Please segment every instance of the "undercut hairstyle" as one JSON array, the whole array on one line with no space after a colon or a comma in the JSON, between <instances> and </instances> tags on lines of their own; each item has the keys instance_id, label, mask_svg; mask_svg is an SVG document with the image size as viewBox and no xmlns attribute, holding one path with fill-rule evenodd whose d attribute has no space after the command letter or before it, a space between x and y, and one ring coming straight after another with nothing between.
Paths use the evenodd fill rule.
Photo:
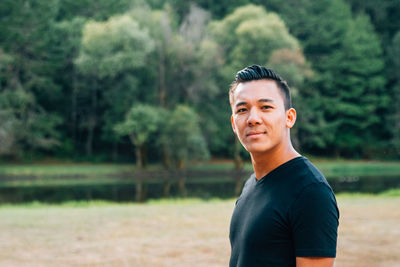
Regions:
<instances>
[{"instance_id":1,"label":"undercut hairstyle","mask_svg":"<svg viewBox=\"0 0 400 267\"><path fill-rule=\"evenodd\" d=\"M275 81L277 86L279 89L283 99L285 110L292 108L292 103L290 93L290 89L286 81L280 77L277 73L270 69L262 66L257 65L253 65L245 68L237 72L234 82L231 85L229 92L229 100L232 107L233 101L233 96L236 89L239 84L255 80L271 80Z\"/></svg>"}]
</instances>

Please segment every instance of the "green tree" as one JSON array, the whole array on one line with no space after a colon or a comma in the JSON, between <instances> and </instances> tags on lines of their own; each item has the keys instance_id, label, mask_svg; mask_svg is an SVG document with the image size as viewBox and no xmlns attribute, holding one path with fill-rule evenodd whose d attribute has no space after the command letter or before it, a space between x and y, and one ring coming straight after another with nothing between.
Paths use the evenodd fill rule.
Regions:
<instances>
[{"instance_id":1,"label":"green tree","mask_svg":"<svg viewBox=\"0 0 400 267\"><path fill-rule=\"evenodd\" d=\"M162 137L162 141L166 146L168 155L173 165L176 169L183 170L189 162L200 160L206 160L210 157L206 143L199 126L199 119L197 114L190 108L183 105L179 105L171 112L163 130Z\"/></svg>"},{"instance_id":2,"label":"green tree","mask_svg":"<svg viewBox=\"0 0 400 267\"><path fill-rule=\"evenodd\" d=\"M86 24L83 31L82 43L80 52L76 62L79 69L91 82L91 86L89 87L91 100L89 112L85 124L88 131L86 146L86 150L88 155L92 154L94 131L101 117L98 113L99 111L99 93L100 84L108 84L110 90L122 83L132 81L132 73L142 67L146 64L146 56L152 51L154 46L152 40L146 31L140 28L137 22L130 17L126 15L122 16L111 17L108 21L102 22L97 22L91 21ZM114 100L105 98L106 106L111 114L110 118L114 119L113 113L122 116L119 106L122 103L115 103ZM110 130L112 122L107 121L105 125ZM126 109L128 109L127 102L124 102ZM133 81L130 85L136 85Z\"/></svg>"},{"instance_id":3,"label":"green tree","mask_svg":"<svg viewBox=\"0 0 400 267\"><path fill-rule=\"evenodd\" d=\"M138 20L141 26L148 29L151 36L155 42L155 49L149 61L148 68L149 73L153 73L155 77L156 85L158 89L157 96L159 104L163 107L169 108L181 103L190 103L192 104L200 102L204 95L213 94L217 89L212 77L212 70L215 63L209 65L211 56L218 55L216 44L206 36L206 26L210 18L210 14L194 5L191 5L190 11L180 24L177 16L168 4L161 10L156 10L152 11L145 8L134 8L129 14L133 17Z\"/></svg>"},{"instance_id":4,"label":"green tree","mask_svg":"<svg viewBox=\"0 0 400 267\"><path fill-rule=\"evenodd\" d=\"M262 6L248 5L235 9L234 12L228 15L223 19L219 21L214 21L210 26L210 31L213 36L218 42L224 50L225 64L224 75L229 83L232 79L232 74L237 72L239 69L252 64L266 65L273 51L279 49L299 50L300 47L297 41L288 31L284 23L277 14L270 12L268 13Z\"/></svg>"},{"instance_id":5,"label":"green tree","mask_svg":"<svg viewBox=\"0 0 400 267\"><path fill-rule=\"evenodd\" d=\"M220 152L227 141L219 135L220 123L216 117L220 115L220 105L217 95L221 93L221 88L217 86L218 68L223 62L218 44L210 38L206 31L210 17L209 13L193 4L191 4L187 13L180 23L174 11L167 5L161 10L150 10L146 8L135 8L129 14L139 21L140 25L147 28L155 41L156 47L149 60L146 72L150 74L154 81L153 87L157 88L156 99L160 106L170 109L175 106L182 103L189 105L199 114L201 126L204 132L209 148ZM168 157L162 152L164 165L168 166ZM228 121L224 117L226 125ZM160 150L165 151L165 147Z\"/></svg>"},{"instance_id":6,"label":"green tree","mask_svg":"<svg viewBox=\"0 0 400 267\"><path fill-rule=\"evenodd\" d=\"M10 155L18 157L31 156L34 152L45 151L50 149L59 144L60 135L55 129L61 122L60 117L44 112L40 107L35 104L35 99L33 95L28 93L21 88L14 90L5 89L0 94L0 116L1 120L0 127L0 143L2 147L0 154Z\"/></svg>"},{"instance_id":7,"label":"green tree","mask_svg":"<svg viewBox=\"0 0 400 267\"><path fill-rule=\"evenodd\" d=\"M102 21L109 19L112 15L123 13L133 5L138 4L145 4L144 1L132 0L116 0L112 1L104 0L82 0L78 1L70 0L59 0L60 6L57 18L60 20L72 20L76 17L81 17L90 18L95 20Z\"/></svg>"},{"instance_id":8,"label":"green tree","mask_svg":"<svg viewBox=\"0 0 400 267\"><path fill-rule=\"evenodd\" d=\"M159 126L161 121L161 117L162 111L158 108L149 105L139 104L137 105L133 105L132 107L126 115L125 120L121 123L116 125L114 128L115 131L118 135L123 136L127 135L132 143L135 147L136 155L136 164L138 168L142 168L145 161L143 157L146 143L148 142L151 135L152 134L159 130Z\"/></svg>"},{"instance_id":9,"label":"green tree","mask_svg":"<svg viewBox=\"0 0 400 267\"><path fill-rule=\"evenodd\" d=\"M58 2L32 1L3 1L0 7L0 42L1 46L0 57L1 80L0 91L0 109L3 115L7 117L3 130L7 132L6 136L12 140L13 154L20 155L43 151L51 151L56 145L60 136L56 129L61 122L61 117L52 109L57 105L60 95L60 88L56 83L53 78L59 64L52 57L53 47L49 43L51 32L51 26L55 19L58 9Z\"/></svg>"},{"instance_id":10,"label":"green tree","mask_svg":"<svg viewBox=\"0 0 400 267\"><path fill-rule=\"evenodd\" d=\"M327 120L335 124L335 140L333 146L337 152L344 155L371 156L371 151L377 151L382 144L379 142L381 130L385 128L384 112L388 103L388 96L385 91L384 62L380 41L373 28L368 17L364 15L358 15L350 24L343 42L343 49L336 66L330 71L336 78L333 84L337 87L331 92L326 92L325 104L326 106L325 115Z\"/></svg>"},{"instance_id":11,"label":"green tree","mask_svg":"<svg viewBox=\"0 0 400 267\"><path fill-rule=\"evenodd\" d=\"M168 117L163 128L161 141L166 150L166 154L175 169L179 170L181 173L181 177L179 177L179 187L182 195L186 195L185 184L186 178L182 172L188 163L193 161L206 160L209 158L209 152L204 138L200 129L199 119L196 113L190 108L183 105L178 105L171 113Z\"/></svg>"},{"instance_id":12,"label":"green tree","mask_svg":"<svg viewBox=\"0 0 400 267\"><path fill-rule=\"evenodd\" d=\"M375 0L346 0L351 6L354 13L358 14L363 13L367 14L370 18L373 25L382 42L383 42L383 47L386 48L390 45L390 40L394 37L400 26L400 6L397 0L381 0L378 5Z\"/></svg>"},{"instance_id":13,"label":"green tree","mask_svg":"<svg viewBox=\"0 0 400 267\"><path fill-rule=\"evenodd\" d=\"M107 22L99 22L89 21L85 26L83 31L82 46L80 54L76 62L83 73L88 74L95 75L100 78L117 76L121 72L143 66L145 63L146 55L153 50L153 42L146 31L140 29L139 24L130 17L126 16L121 16L111 17Z\"/></svg>"},{"instance_id":14,"label":"green tree","mask_svg":"<svg viewBox=\"0 0 400 267\"><path fill-rule=\"evenodd\" d=\"M132 107L126 115L125 121L115 126L114 129L117 134L121 136L127 135L132 143L135 147L136 155L136 164L139 169L143 169L145 161L144 156L144 151L147 145L152 134L159 130L160 126L161 119L162 113L161 109L147 105L139 104L137 105L133 105ZM138 177L136 188L136 201L143 201L145 198L145 191L146 191L143 187L143 182L142 177Z\"/></svg>"},{"instance_id":15,"label":"green tree","mask_svg":"<svg viewBox=\"0 0 400 267\"><path fill-rule=\"evenodd\" d=\"M394 154L398 157L400 154L400 109L399 105L400 99L400 30L394 37L391 44L388 50L389 66L389 79L391 91L391 100L389 106L388 113L390 129L392 136L390 144L394 151Z\"/></svg>"}]
</instances>

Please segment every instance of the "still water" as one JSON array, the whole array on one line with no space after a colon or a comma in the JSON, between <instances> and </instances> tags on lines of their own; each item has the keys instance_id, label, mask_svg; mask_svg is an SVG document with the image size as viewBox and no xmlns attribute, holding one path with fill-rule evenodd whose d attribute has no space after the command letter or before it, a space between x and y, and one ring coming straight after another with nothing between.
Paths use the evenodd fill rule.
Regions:
<instances>
[{"instance_id":1,"label":"still water","mask_svg":"<svg viewBox=\"0 0 400 267\"><path fill-rule=\"evenodd\" d=\"M81 200L94 200L127 201L135 201L137 182L135 179L131 178L110 184L97 184L53 186L26 186L22 187L12 186L0 186L0 202L12 202L16 203L23 202L39 201L46 202L59 202ZM197 197L206 199L211 198L235 198L235 186L239 186L239 190L250 174L246 173L241 175L242 178L237 185L231 175L229 176L204 176L192 177L189 175L185 182L185 193L183 196L178 180L170 182L169 197ZM327 178L335 193L346 192L377 193L391 189L400 189L400 175L393 175L391 176L347 176ZM143 179L142 187L145 192L145 199L155 199L164 197L165 180L155 179Z\"/></svg>"}]
</instances>

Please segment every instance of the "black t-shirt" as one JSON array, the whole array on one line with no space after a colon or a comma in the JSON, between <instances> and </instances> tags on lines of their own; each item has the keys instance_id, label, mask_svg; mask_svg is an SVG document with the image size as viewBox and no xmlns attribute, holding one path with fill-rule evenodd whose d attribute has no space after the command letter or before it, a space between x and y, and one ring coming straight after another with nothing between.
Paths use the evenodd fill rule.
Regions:
<instances>
[{"instance_id":1,"label":"black t-shirt","mask_svg":"<svg viewBox=\"0 0 400 267\"><path fill-rule=\"evenodd\" d=\"M231 220L230 231L231 252L230 267L237 266L243 267L264 266L296 266L296 257L336 257L337 233L339 214L335 197L331 188L322 174L304 157L297 157L281 165L259 180L256 179L254 173L247 181L240 196L237 201Z\"/></svg>"}]
</instances>

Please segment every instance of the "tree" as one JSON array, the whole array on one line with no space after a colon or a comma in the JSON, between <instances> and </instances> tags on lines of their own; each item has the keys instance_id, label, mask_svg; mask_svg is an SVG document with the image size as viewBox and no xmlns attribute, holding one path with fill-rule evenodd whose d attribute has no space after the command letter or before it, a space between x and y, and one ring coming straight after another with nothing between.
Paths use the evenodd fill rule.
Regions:
<instances>
[{"instance_id":1,"label":"tree","mask_svg":"<svg viewBox=\"0 0 400 267\"><path fill-rule=\"evenodd\" d=\"M183 170L189 162L200 160L205 160L209 158L209 154L206 143L199 126L199 119L196 113L190 108L183 105L179 105L170 114L162 134L162 141L166 146L168 155L174 167L179 170Z\"/></svg>"},{"instance_id":2,"label":"tree","mask_svg":"<svg viewBox=\"0 0 400 267\"><path fill-rule=\"evenodd\" d=\"M130 140L135 147L136 155L136 164L139 169L142 169L144 166L144 151L145 147L149 140L152 134L159 130L161 119L163 112L161 109L147 105L139 104L137 105L133 105L132 107L126 115L125 121L119 124L114 127L115 131L118 135L123 136L128 135ZM138 180L136 186L136 201L143 201L145 198L145 189L144 189L142 177L138 177Z\"/></svg>"},{"instance_id":3,"label":"tree","mask_svg":"<svg viewBox=\"0 0 400 267\"><path fill-rule=\"evenodd\" d=\"M374 0L346 0L351 6L354 13L357 14L366 14L370 17L372 25L373 24L377 34L379 35L385 49L390 45L391 40L399 29L400 21L400 6L397 0L386 0L380 1L378 6Z\"/></svg>"},{"instance_id":4,"label":"tree","mask_svg":"<svg viewBox=\"0 0 400 267\"><path fill-rule=\"evenodd\" d=\"M262 6L248 5L236 9L233 13L228 15L220 21L214 21L210 26L210 31L213 36L223 48L227 67L223 72L230 82L233 73L247 65L255 64L266 65L271 55L274 50L286 48L292 50L298 50L300 47L297 41L288 31L284 23L277 14L270 12L268 13Z\"/></svg>"},{"instance_id":5,"label":"tree","mask_svg":"<svg viewBox=\"0 0 400 267\"><path fill-rule=\"evenodd\" d=\"M148 29L150 34L155 42L155 49L149 61L148 68L149 72L154 73L157 89L158 87L158 101L161 107L170 108L180 103L195 103L200 101L205 94L212 94L216 91L216 87L211 78L212 74L209 70L216 64L207 65L210 61L211 56L218 54L216 44L206 36L206 26L210 18L210 14L204 10L193 4L190 7L190 11L180 25L176 14L168 4L161 10L156 10L152 11L145 8L136 8L128 12L131 16L138 20L141 26Z\"/></svg>"},{"instance_id":6,"label":"tree","mask_svg":"<svg viewBox=\"0 0 400 267\"><path fill-rule=\"evenodd\" d=\"M59 99L60 95L60 87L55 83L53 76L59 64L52 60L52 46L48 43L51 33L51 24L53 23L58 10L58 2L32 1L3 1L0 8L0 41L1 45L0 54L0 78L1 82L0 89L0 109L3 116L7 117L3 125L3 132L12 145L8 146L12 154L19 155L43 151L50 151L57 146L60 135L56 128L63 121L52 109Z\"/></svg>"},{"instance_id":7,"label":"tree","mask_svg":"<svg viewBox=\"0 0 400 267\"><path fill-rule=\"evenodd\" d=\"M153 87L157 88L157 101L160 106L170 109L182 103L189 105L199 114L201 126L206 137L208 145L216 151L221 151L221 147L226 146L226 141L219 133L219 122L216 117L221 116L219 98L216 96L222 92L217 82L219 66L223 63L218 44L210 38L206 31L210 17L209 13L191 3L187 14L180 24L172 8L167 5L161 10L152 11L145 8L135 8L129 14L139 21L140 25L149 29L150 34L155 41L156 47L149 60L147 71L154 79ZM168 157L162 152L163 164L168 168ZM165 152L165 147L160 149Z\"/></svg>"},{"instance_id":8,"label":"tree","mask_svg":"<svg viewBox=\"0 0 400 267\"><path fill-rule=\"evenodd\" d=\"M152 134L159 130L159 126L161 119L160 117L162 113L160 109L149 105L141 104L134 104L131 108L126 115L125 120L121 123L117 124L114 129L117 134L121 136L129 136L130 140L135 147L136 153L136 164L138 168L142 168L144 164L143 152L146 144L148 142L151 135Z\"/></svg>"},{"instance_id":9,"label":"tree","mask_svg":"<svg viewBox=\"0 0 400 267\"><path fill-rule=\"evenodd\" d=\"M183 171L188 163L194 161L205 160L209 158L209 152L199 126L199 119L196 113L190 108L183 105L179 105L170 114L163 128L161 140L162 143L166 149L166 155L170 160L175 169L181 172L181 176L179 179L179 187L182 195L186 195L185 184L185 179Z\"/></svg>"},{"instance_id":10,"label":"tree","mask_svg":"<svg viewBox=\"0 0 400 267\"><path fill-rule=\"evenodd\" d=\"M60 136L54 128L61 124L61 120L58 116L44 112L39 106L35 105L35 99L33 95L28 93L21 88L14 90L7 89L0 92L0 143L2 147L0 151L0 155L8 155L21 157L30 153L37 152L41 150L49 150L58 145Z\"/></svg>"},{"instance_id":11,"label":"tree","mask_svg":"<svg viewBox=\"0 0 400 267\"><path fill-rule=\"evenodd\" d=\"M380 135L385 126L385 121L383 115L388 103L388 96L385 91L384 62L380 41L378 37L375 33L369 18L365 15L360 14L351 22L345 36L343 43L343 49L335 67L331 70L334 77L337 77L334 82L336 88L331 92L327 92L325 100L326 107L325 112L326 119L336 124L335 131L335 140L333 146L341 154L349 156L353 155L369 157L372 156L370 152L379 150L377 146L381 146L380 141Z\"/></svg>"},{"instance_id":12,"label":"tree","mask_svg":"<svg viewBox=\"0 0 400 267\"><path fill-rule=\"evenodd\" d=\"M90 108L88 114L85 124L88 131L86 146L86 150L88 155L92 154L94 131L99 121L98 108L99 103L98 99L100 83L108 83L112 91L114 83L125 82L128 75L146 64L146 57L152 50L154 46L152 41L147 32L139 27L138 23L127 15L111 17L107 22L95 22L91 21L86 24L83 31L82 43L80 53L76 63L80 71L91 80L90 92L91 98ZM108 108L118 107L119 103L112 103L108 102ZM111 127L107 122L106 126ZM107 101L112 101L112 98Z\"/></svg>"},{"instance_id":13,"label":"tree","mask_svg":"<svg viewBox=\"0 0 400 267\"><path fill-rule=\"evenodd\" d=\"M400 108L398 103L400 102L400 30L394 37L390 46L388 50L388 56L390 65L389 70L389 80L391 87L391 100L389 106L388 118L390 130L392 136L390 144L393 150L395 155L400 156Z\"/></svg>"},{"instance_id":14,"label":"tree","mask_svg":"<svg viewBox=\"0 0 400 267\"><path fill-rule=\"evenodd\" d=\"M59 20L72 20L76 17L81 17L90 18L95 20L102 21L109 19L111 16L122 13L136 4L146 4L139 0L116 0L112 1L104 0L83 0L79 1L71 0L59 0L60 4L59 12L57 16Z\"/></svg>"}]
</instances>

